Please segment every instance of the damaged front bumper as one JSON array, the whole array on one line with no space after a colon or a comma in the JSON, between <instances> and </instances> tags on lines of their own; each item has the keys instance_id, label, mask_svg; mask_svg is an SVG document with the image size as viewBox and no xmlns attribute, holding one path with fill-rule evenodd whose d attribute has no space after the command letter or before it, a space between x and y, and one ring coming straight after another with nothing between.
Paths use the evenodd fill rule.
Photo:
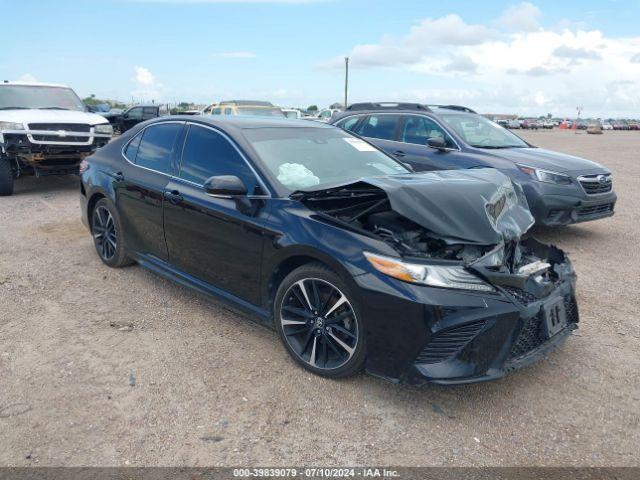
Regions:
<instances>
[{"instance_id":1,"label":"damaged front bumper","mask_svg":"<svg viewBox=\"0 0 640 480\"><path fill-rule=\"evenodd\" d=\"M493 283L496 292L486 293L464 292L405 283L371 273L355 277L364 297L361 301L368 323L367 348L368 352L367 369L370 373L396 382L417 385L428 383L451 384L471 383L496 379L539 360L564 342L580 321L575 296L575 275L567 259L557 270L560 276L551 287L535 289L530 282L519 280L510 283L519 284L523 289L511 284L504 278L501 285Z\"/></svg>"},{"instance_id":2,"label":"damaged front bumper","mask_svg":"<svg viewBox=\"0 0 640 480\"><path fill-rule=\"evenodd\" d=\"M46 130L28 130L26 131L4 131L0 136L0 153L11 160L11 164L16 176L27 174L44 175L57 175L77 173L80 162L85 158L110 141L111 135L91 132L71 132L67 135L54 138L59 133Z\"/></svg>"}]
</instances>

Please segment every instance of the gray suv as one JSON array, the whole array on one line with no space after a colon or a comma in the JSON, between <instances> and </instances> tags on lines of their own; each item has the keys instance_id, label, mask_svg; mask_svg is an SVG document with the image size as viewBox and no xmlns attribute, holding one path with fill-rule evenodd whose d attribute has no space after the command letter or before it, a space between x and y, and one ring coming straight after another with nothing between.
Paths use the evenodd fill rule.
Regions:
<instances>
[{"instance_id":1,"label":"gray suv","mask_svg":"<svg viewBox=\"0 0 640 480\"><path fill-rule=\"evenodd\" d=\"M345 129L362 137L417 171L481 168L496 168L521 184L537 225L555 226L588 221L613 216L617 196L613 190L611 173L608 169L592 161L535 147L508 130L465 107L453 105L431 105L400 103L359 103L334 116L330 123Z\"/></svg>"}]
</instances>

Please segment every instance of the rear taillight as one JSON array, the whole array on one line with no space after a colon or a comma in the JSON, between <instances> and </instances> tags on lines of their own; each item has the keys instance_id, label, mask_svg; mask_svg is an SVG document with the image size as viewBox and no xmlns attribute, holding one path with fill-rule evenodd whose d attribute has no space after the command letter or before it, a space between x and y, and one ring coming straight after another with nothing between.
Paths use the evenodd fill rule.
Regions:
<instances>
[{"instance_id":1,"label":"rear taillight","mask_svg":"<svg viewBox=\"0 0 640 480\"><path fill-rule=\"evenodd\" d=\"M87 159L83 159L80 164L79 167L79 173L82 174L86 172L89 168L89 161L88 163Z\"/></svg>"}]
</instances>

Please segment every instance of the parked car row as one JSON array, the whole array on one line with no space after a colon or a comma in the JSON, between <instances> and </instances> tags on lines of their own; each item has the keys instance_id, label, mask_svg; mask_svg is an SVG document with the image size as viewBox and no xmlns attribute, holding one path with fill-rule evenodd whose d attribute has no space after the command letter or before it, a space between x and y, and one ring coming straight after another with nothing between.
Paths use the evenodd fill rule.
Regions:
<instances>
[{"instance_id":1,"label":"parked car row","mask_svg":"<svg viewBox=\"0 0 640 480\"><path fill-rule=\"evenodd\" d=\"M533 223L554 226L613 216L616 198L609 170L594 162L537 148L508 130L463 106L373 102L350 105L344 112L331 111L318 121L289 119L287 113L267 102L233 100L212 105L197 115L170 115L165 105L139 105L124 111L117 123L123 134L109 142L114 127L103 117L87 111L72 90L65 87L0 86L0 194L11 194L4 184L25 172L40 173L49 162L67 161L68 171L80 173L81 218L103 263L115 269L134 262L168 278L244 309L278 332L283 345L294 361L313 373L330 378L346 377L364 369L377 376L404 383L467 383L495 379L538 360L567 339L580 322L575 295L576 276L567 255L559 249L525 237Z\"/></svg>"},{"instance_id":2,"label":"parked car row","mask_svg":"<svg viewBox=\"0 0 640 480\"><path fill-rule=\"evenodd\" d=\"M506 128L513 129L531 129L535 130L540 129L552 129L558 124L550 119L524 119L496 119L496 123Z\"/></svg>"}]
</instances>

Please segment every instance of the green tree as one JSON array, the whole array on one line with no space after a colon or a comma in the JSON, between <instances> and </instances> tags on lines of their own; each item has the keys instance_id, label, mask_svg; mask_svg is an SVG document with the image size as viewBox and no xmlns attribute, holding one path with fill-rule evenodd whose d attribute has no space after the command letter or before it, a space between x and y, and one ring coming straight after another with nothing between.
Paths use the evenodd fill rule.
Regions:
<instances>
[{"instance_id":1,"label":"green tree","mask_svg":"<svg viewBox=\"0 0 640 480\"><path fill-rule=\"evenodd\" d=\"M81 100L86 105L93 106L101 104L109 104L113 108L125 109L128 107L123 103L119 102L116 100L106 100L97 98L95 94L91 94L91 95Z\"/></svg>"},{"instance_id":2,"label":"green tree","mask_svg":"<svg viewBox=\"0 0 640 480\"><path fill-rule=\"evenodd\" d=\"M315 112L318 111L318 106L316 105L312 105L307 108L307 111L311 112Z\"/></svg>"}]
</instances>

